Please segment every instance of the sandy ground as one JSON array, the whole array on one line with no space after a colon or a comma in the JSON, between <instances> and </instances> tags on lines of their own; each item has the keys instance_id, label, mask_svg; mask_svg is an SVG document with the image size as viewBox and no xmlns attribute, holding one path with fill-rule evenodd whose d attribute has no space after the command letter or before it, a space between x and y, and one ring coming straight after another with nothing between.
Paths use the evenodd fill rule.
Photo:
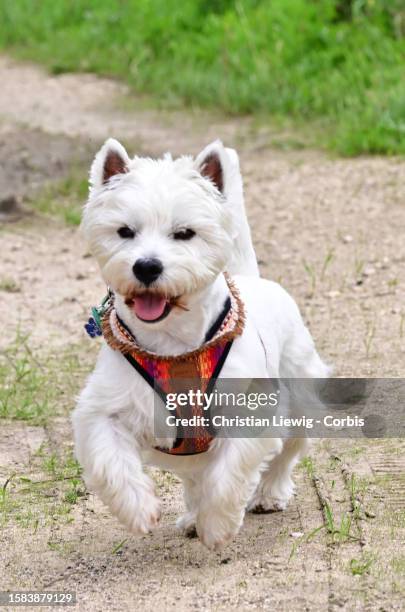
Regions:
<instances>
[{"instance_id":1,"label":"sandy ground","mask_svg":"<svg viewBox=\"0 0 405 612\"><path fill-rule=\"evenodd\" d=\"M334 365L337 376L401 377L405 372L405 257L404 160L383 158L333 159L319 152L283 150L283 138L267 126L255 127L250 120L228 121L199 112L192 114L150 112L120 84L86 75L49 76L37 68L0 58L0 150L3 158L0 173L0 201L11 197L29 204L45 183L65 176L73 162L86 170L99 144L109 135L123 140L132 154L195 153L217 136L240 151L248 213L263 275L280 281L297 300L323 357ZM154 534L139 538L129 536L91 494L80 498L66 521L41 519L35 528L25 526L11 514L2 525L0 537L0 589L29 589L76 590L79 610L187 609L206 610L402 610L405 592L405 447L403 439L356 441L326 441L316 445L311 466L296 468L297 495L286 512L247 516L243 530L232 545L219 554L210 553L196 540L184 539L176 533L173 522L182 509L180 486L170 475L155 475L165 509L162 523ZM31 335L30 344L39 355L58 351L68 342L89 362L95 357L81 328L89 309L103 294L104 288L76 230L31 213L12 223L4 223L0 229L1 255L0 281L13 279L18 290L0 289L1 348L13 340L17 327ZM72 447L67 411L73 409L74 397L67 397L65 415L51 420L43 428L3 420L0 438L0 486L13 474L45 478L36 457L41 444L58 451ZM352 516L354 538L338 543L323 529L308 536L323 523L327 507L333 507L336 525L342 516ZM351 570L359 560L370 565L357 575ZM353 491L353 478L363 486ZM281 146L269 147L276 139Z\"/></svg>"}]
</instances>

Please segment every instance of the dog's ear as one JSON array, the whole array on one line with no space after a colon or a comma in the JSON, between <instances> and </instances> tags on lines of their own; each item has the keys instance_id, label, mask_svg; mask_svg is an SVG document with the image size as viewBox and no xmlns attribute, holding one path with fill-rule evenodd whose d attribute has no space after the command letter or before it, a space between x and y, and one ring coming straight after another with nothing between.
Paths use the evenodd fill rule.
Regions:
<instances>
[{"instance_id":1,"label":"dog's ear","mask_svg":"<svg viewBox=\"0 0 405 612\"><path fill-rule=\"evenodd\" d=\"M90 183L93 188L97 188L107 183L111 177L120 174L128 173L130 160L125 149L117 140L110 138L104 144L96 156L91 167L90 174Z\"/></svg>"},{"instance_id":2,"label":"dog's ear","mask_svg":"<svg viewBox=\"0 0 405 612\"><path fill-rule=\"evenodd\" d=\"M202 176L210 179L221 193L224 193L225 185L225 175L229 162L225 148L220 140L216 140L203 149L196 158L195 163L195 168Z\"/></svg>"}]
</instances>

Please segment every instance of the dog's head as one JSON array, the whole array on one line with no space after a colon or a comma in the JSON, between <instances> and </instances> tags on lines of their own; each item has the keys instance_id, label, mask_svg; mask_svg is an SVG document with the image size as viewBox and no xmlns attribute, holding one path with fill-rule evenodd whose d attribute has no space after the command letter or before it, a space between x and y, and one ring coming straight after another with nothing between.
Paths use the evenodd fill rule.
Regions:
<instances>
[{"instance_id":1,"label":"dog's head","mask_svg":"<svg viewBox=\"0 0 405 612\"><path fill-rule=\"evenodd\" d=\"M130 160L123 146L115 140L109 139L97 154L90 172L90 196L83 215L82 227L91 250L98 262L104 279L114 292L122 296L139 320L151 323L164 320L174 307L187 308L188 297L210 285L220 272L224 270L231 253L234 236L233 216L226 198L226 181L230 161L223 145L218 141L206 147L194 161L190 156L174 160L168 155L158 160L136 157Z\"/></svg>"}]
</instances>

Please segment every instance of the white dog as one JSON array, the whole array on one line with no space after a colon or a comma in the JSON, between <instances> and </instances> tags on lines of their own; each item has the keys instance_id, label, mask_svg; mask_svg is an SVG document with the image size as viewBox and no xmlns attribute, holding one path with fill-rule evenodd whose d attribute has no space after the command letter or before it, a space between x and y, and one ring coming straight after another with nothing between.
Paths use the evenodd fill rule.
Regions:
<instances>
[{"instance_id":1,"label":"white dog","mask_svg":"<svg viewBox=\"0 0 405 612\"><path fill-rule=\"evenodd\" d=\"M73 417L76 454L83 467L86 483L132 533L147 533L158 524L160 511L152 480L144 470L144 465L152 465L175 472L183 481L186 512L176 523L186 534L195 530L203 543L211 549L218 549L230 541L240 529L246 509L283 510L293 494L292 469L307 448L305 439L253 438L214 438L206 452L190 455L172 454L161 450L173 446L173 437L164 440L156 439L154 432L155 391L124 357L122 346L135 342L141 355L180 358L197 353L207 342L207 333L216 321L222 322L232 286L224 275L225 270L232 276L241 298L233 289L231 309L237 319L244 307L245 321L241 321L219 375L228 378L326 377L329 370L319 357L294 301L278 284L260 278L246 217L237 154L217 141L211 144L195 159L184 157L174 160L168 155L158 160L136 157L131 160L120 143L110 138L98 153L92 166L90 196L84 211L82 226L91 251L98 261L103 278L114 294L114 318L108 323L110 339L121 334L119 350L110 341L102 347L96 366L79 398Z\"/></svg>"}]
</instances>

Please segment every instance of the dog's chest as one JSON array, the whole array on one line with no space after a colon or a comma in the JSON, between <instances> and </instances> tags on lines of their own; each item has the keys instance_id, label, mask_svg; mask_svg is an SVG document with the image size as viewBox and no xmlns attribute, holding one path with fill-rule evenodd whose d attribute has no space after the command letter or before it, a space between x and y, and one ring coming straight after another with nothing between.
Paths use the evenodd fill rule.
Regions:
<instances>
[{"instance_id":1,"label":"dog's chest","mask_svg":"<svg viewBox=\"0 0 405 612\"><path fill-rule=\"evenodd\" d=\"M247 321L243 335L235 339L220 372L218 378L233 378L237 379L252 378L265 378L278 375L278 350L275 344L271 343L265 348L259 334L252 323ZM125 374L131 393L131 407L122 413L121 418L131 430L139 434L141 423L145 439L153 443L157 415L161 405L161 400L157 392L142 378L138 372L130 368L127 362L122 357L122 366L125 370ZM269 360L268 356L273 354L273 367L268 367ZM186 367L183 373L187 379L189 371ZM178 366L181 371L181 361Z\"/></svg>"}]
</instances>

